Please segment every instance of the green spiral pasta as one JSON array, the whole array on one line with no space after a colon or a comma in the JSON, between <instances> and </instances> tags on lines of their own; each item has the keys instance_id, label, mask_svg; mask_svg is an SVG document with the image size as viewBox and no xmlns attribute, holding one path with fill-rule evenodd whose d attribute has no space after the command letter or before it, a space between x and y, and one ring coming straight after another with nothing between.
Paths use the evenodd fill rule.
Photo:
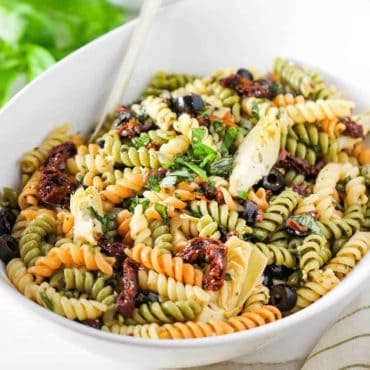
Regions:
<instances>
[{"instance_id":1,"label":"green spiral pasta","mask_svg":"<svg viewBox=\"0 0 370 370\"><path fill-rule=\"evenodd\" d=\"M312 157L316 156L316 153L320 153L325 156L331 161L335 158L340 150L337 140L329 137L327 133L319 130L315 124L303 123L298 123L293 126L289 127L286 145L287 149L294 155L295 155L294 149L297 153L297 155L308 160L313 165ZM307 154L303 151L306 150Z\"/></svg>"},{"instance_id":2,"label":"green spiral pasta","mask_svg":"<svg viewBox=\"0 0 370 370\"><path fill-rule=\"evenodd\" d=\"M77 268L66 268L63 270L58 272L50 278L50 284L51 286L60 290L76 290L81 293L86 293L91 298L108 306L114 303L117 295L111 286L106 283L106 278L85 270Z\"/></svg>"},{"instance_id":3,"label":"green spiral pasta","mask_svg":"<svg viewBox=\"0 0 370 370\"><path fill-rule=\"evenodd\" d=\"M153 77L148 86L142 94L144 97L152 95L153 96L159 96L162 92L166 90L168 91L172 91L185 86L187 83L192 82L196 79L196 76L188 74L171 74L164 72L157 72Z\"/></svg>"},{"instance_id":4,"label":"green spiral pasta","mask_svg":"<svg viewBox=\"0 0 370 370\"><path fill-rule=\"evenodd\" d=\"M72 320L77 319L81 321L89 319L95 319L101 316L107 308L105 304L93 300L89 300L82 298L78 299L65 297L48 284L45 282L39 286L35 285L35 299L39 304L60 315Z\"/></svg>"},{"instance_id":5,"label":"green spiral pasta","mask_svg":"<svg viewBox=\"0 0 370 370\"><path fill-rule=\"evenodd\" d=\"M283 265L289 268L295 267L296 263L296 259L292 252L286 248L281 246L272 244L256 243L257 248L266 256L268 260L267 262L270 266L270 264L274 264L279 266Z\"/></svg>"},{"instance_id":6,"label":"green spiral pasta","mask_svg":"<svg viewBox=\"0 0 370 370\"><path fill-rule=\"evenodd\" d=\"M207 215L200 218L197 224L197 227L199 234L200 237L209 237L213 239L217 239L217 240L221 238L221 234L219 230L218 229L218 223L214 221L212 217L208 215Z\"/></svg>"},{"instance_id":7,"label":"green spiral pasta","mask_svg":"<svg viewBox=\"0 0 370 370\"><path fill-rule=\"evenodd\" d=\"M312 89L310 97L314 100L319 99L328 99L332 98L337 97L340 95L336 88L333 86L329 86L325 81L324 77L317 71L312 71L305 69L306 73L311 77L312 83Z\"/></svg>"},{"instance_id":8,"label":"green spiral pasta","mask_svg":"<svg viewBox=\"0 0 370 370\"><path fill-rule=\"evenodd\" d=\"M270 203L269 208L265 211L263 220L256 223L256 225L253 231L253 237L257 240L261 241L266 240L270 233L273 233L278 227L282 225L292 212L297 205L299 200L301 199L300 195L292 190L288 189L285 190L274 199Z\"/></svg>"},{"instance_id":9,"label":"green spiral pasta","mask_svg":"<svg viewBox=\"0 0 370 370\"><path fill-rule=\"evenodd\" d=\"M240 116L241 107L239 95L233 90L226 88L222 86L217 82L214 82L210 87L213 94L221 101L223 106L228 107L230 107L231 113L233 114L235 122L239 122L241 117Z\"/></svg>"},{"instance_id":10,"label":"green spiral pasta","mask_svg":"<svg viewBox=\"0 0 370 370\"><path fill-rule=\"evenodd\" d=\"M318 222L319 225L326 239L329 240L345 238L350 238L355 232L359 230L364 220L364 209L360 206L355 205L350 207L346 210L343 218L335 218L326 220L322 220Z\"/></svg>"},{"instance_id":11,"label":"green spiral pasta","mask_svg":"<svg viewBox=\"0 0 370 370\"><path fill-rule=\"evenodd\" d=\"M304 183L305 181L305 176L302 174L301 174L294 170L288 170L285 174L284 178L287 185L299 185Z\"/></svg>"},{"instance_id":12,"label":"green spiral pasta","mask_svg":"<svg viewBox=\"0 0 370 370\"><path fill-rule=\"evenodd\" d=\"M306 276L313 270L317 270L321 267L331 258L331 254L330 250L327 246L327 240L323 236L316 234L311 234L304 239L302 245L298 246L297 250L299 257L299 266Z\"/></svg>"},{"instance_id":13,"label":"green spiral pasta","mask_svg":"<svg viewBox=\"0 0 370 370\"><path fill-rule=\"evenodd\" d=\"M158 324L131 325L112 324L114 325L104 325L102 328L103 331L110 332L115 334L126 335L140 338L155 339L159 339L159 330L160 328Z\"/></svg>"},{"instance_id":14,"label":"green spiral pasta","mask_svg":"<svg viewBox=\"0 0 370 370\"><path fill-rule=\"evenodd\" d=\"M295 139L292 137L288 137L285 144L285 149L287 149L289 153L300 158L307 160L310 165L314 165L316 163L317 159L317 155L313 149L309 148L306 144L299 142Z\"/></svg>"},{"instance_id":15,"label":"green spiral pasta","mask_svg":"<svg viewBox=\"0 0 370 370\"><path fill-rule=\"evenodd\" d=\"M280 58L279 57L274 60L274 73L282 79L286 83L298 93L302 94L304 97L308 97L312 91L313 83L310 75L290 61L286 59Z\"/></svg>"},{"instance_id":16,"label":"green spiral pasta","mask_svg":"<svg viewBox=\"0 0 370 370\"><path fill-rule=\"evenodd\" d=\"M122 164L128 167L141 167L158 168L160 165L158 157L158 152L153 149L148 149L144 147L137 149L134 147L129 147L126 145L122 145L118 133L115 131L111 131L103 136L104 141L105 140L103 149L105 154L112 156L114 163Z\"/></svg>"},{"instance_id":17,"label":"green spiral pasta","mask_svg":"<svg viewBox=\"0 0 370 370\"><path fill-rule=\"evenodd\" d=\"M173 238L169 226L165 224L162 220L154 220L149 223L149 228L151 231L153 242L153 248L161 250L161 252L172 253L174 247L172 243Z\"/></svg>"},{"instance_id":18,"label":"green spiral pasta","mask_svg":"<svg viewBox=\"0 0 370 370\"><path fill-rule=\"evenodd\" d=\"M168 131L160 129L155 129L157 130L150 130L146 133L149 137L151 142L152 143L159 146L166 143L171 139L175 137L176 135L175 131Z\"/></svg>"},{"instance_id":19,"label":"green spiral pasta","mask_svg":"<svg viewBox=\"0 0 370 370\"><path fill-rule=\"evenodd\" d=\"M170 301L162 302L158 302L143 304L138 308L134 310L133 315L127 321L128 324L137 324L160 323L171 323L177 321L183 322L190 320L195 320L202 310L202 308L200 304L194 301L189 300L181 301L182 300L174 302Z\"/></svg>"},{"instance_id":20,"label":"green spiral pasta","mask_svg":"<svg viewBox=\"0 0 370 370\"><path fill-rule=\"evenodd\" d=\"M216 222L217 222L220 228L229 231L237 231L240 236L251 233L252 229L246 225L246 221L244 219L240 218L238 212L229 210L226 204L220 205L215 201L212 201L208 203L205 201L191 201L191 210L195 215L209 216Z\"/></svg>"},{"instance_id":21,"label":"green spiral pasta","mask_svg":"<svg viewBox=\"0 0 370 370\"><path fill-rule=\"evenodd\" d=\"M367 204L366 204L364 216L364 221L363 219L362 226L365 228L370 228L370 199Z\"/></svg>"},{"instance_id":22,"label":"green spiral pasta","mask_svg":"<svg viewBox=\"0 0 370 370\"><path fill-rule=\"evenodd\" d=\"M25 229L19 243L20 254L24 261L27 266L29 267L34 265L38 257L42 255L41 250L41 246L42 242L46 235L54 231L56 223L55 219L47 214L42 214L33 219Z\"/></svg>"}]
</instances>

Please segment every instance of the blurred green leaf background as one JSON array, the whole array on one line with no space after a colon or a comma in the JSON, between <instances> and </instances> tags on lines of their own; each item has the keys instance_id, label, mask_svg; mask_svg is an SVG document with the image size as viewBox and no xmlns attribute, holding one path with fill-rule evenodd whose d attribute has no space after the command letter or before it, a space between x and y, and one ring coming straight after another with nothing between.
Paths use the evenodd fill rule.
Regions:
<instances>
[{"instance_id":1,"label":"blurred green leaf background","mask_svg":"<svg viewBox=\"0 0 370 370\"><path fill-rule=\"evenodd\" d=\"M19 89L53 64L68 54L99 36L122 24L128 17L132 17L134 10L125 8L121 3L113 3L107 0L0 0L0 107Z\"/></svg>"}]
</instances>

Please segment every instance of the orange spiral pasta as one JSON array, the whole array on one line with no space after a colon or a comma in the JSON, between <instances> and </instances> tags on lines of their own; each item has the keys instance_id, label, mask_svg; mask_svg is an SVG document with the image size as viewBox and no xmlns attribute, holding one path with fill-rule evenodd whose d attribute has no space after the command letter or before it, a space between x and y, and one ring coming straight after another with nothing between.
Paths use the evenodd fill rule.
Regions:
<instances>
[{"instance_id":1,"label":"orange spiral pasta","mask_svg":"<svg viewBox=\"0 0 370 370\"><path fill-rule=\"evenodd\" d=\"M117 204L123 202L121 201L132 196L134 192L141 190L144 184L144 179L142 174L136 173L128 173L121 179L119 179L115 185L109 185L106 190L102 191L102 196L112 204Z\"/></svg>"},{"instance_id":2,"label":"orange spiral pasta","mask_svg":"<svg viewBox=\"0 0 370 370\"><path fill-rule=\"evenodd\" d=\"M65 243L58 248L56 247L52 248L45 257L41 257L36 261L35 265L28 270L28 272L34 274L39 281L46 277L50 277L55 271L63 265L70 267L83 266L90 270L98 270L107 275L112 275L113 271L112 266L116 260L112 257L108 257L102 254L99 248L94 248L91 246L86 244L79 246L72 243Z\"/></svg>"},{"instance_id":3,"label":"orange spiral pasta","mask_svg":"<svg viewBox=\"0 0 370 370\"><path fill-rule=\"evenodd\" d=\"M343 123L339 122L337 118L333 118L335 119L325 119L319 123L323 131L327 133L331 138L335 138L339 137L342 132L345 131L346 127Z\"/></svg>"},{"instance_id":4,"label":"orange spiral pasta","mask_svg":"<svg viewBox=\"0 0 370 370\"><path fill-rule=\"evenodd\" d=\"M38 190L41 177L41 173L37 169L37 171L33 173L33 174L24 187L18 198L18 204L21 209L24 209L31 206L37 206L39 201L39 192Z\"/></svg>"},{"instance_id":5,"label":"orange spiral pasta","mask_svg":"<svg viewBox=\"0 0 370 370\"><path fill-rule=\"evenodd\" d=\"M179 257L173 257L169 254L159 254L161 253L159 249L153 249L142 244L137 244L131 249L126 249L125 254L135 261L142 264L145 268L151 269L157 272L173 278L177 281L191 285L202 286L203 275L202 271L197 269L190 264L186 263Z\"/></svg>"},{"instance_id":6,"label":"orange spiral pasta","mask_svg":"<svg viewBox=\"0 0 370 370\"><path fill-rule=\"evenodd\" d=\"M269 207L269 204L266 199L266 193L265 189L261 187L255 193L252 189L248 194L248 200L253 201L257 206L259 210L264 211Z\"/></svg>"},{"instance_id":7,"label":"orange spiral pasta","mask_svg":"<svg viewBox=\"0 0 370 370\"><path fill-rule=\"evenodd\" d=\"M73 216L70 212L64 210L57 213L57 234L68 238L72 238L73 236L74 217Z\"/></svg>"},{"instance_id":8,"label":"orange spiral pasta","mask_svg":"<svg viewBox=\"0 0 370 370\"><path fill-rule=\"evenodd\" d=\"M165 324L159 328L159 338L164 339L185 339L206 337L216 335L223 335L246 330L265 325L282 318L282 314L275 306L262 306L264 307L250 312L246 312L239 316L233 317L226 321L222 320L211 320L208 322L193 322Z\"/></svg>"},{"instance_id":9,"label":"orange spiral pasta","mask_svg":"<svg viewBox=\"0 0 370 370\"><path fill-rule=\"evenodd\" d=\"M132 240L130 236L130 223L132 216L131 212L127 210L122 210L116 215L117 231L118 233L122 238L123 243L131 245L133 241Z\"/></svg>"}]
</instances>

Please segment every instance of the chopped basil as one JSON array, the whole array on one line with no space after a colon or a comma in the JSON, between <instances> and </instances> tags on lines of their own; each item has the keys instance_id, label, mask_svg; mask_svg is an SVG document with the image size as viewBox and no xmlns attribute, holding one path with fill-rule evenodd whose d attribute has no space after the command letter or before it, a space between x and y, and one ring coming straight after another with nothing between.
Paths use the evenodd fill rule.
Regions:
<instances>
[{"instance_id":1,"label":"chopped basil","mask_svg":"<svg viewBox=\"0 0 370 370\"><path fill-rule=\"evenodd\" d=\"M210 164L209 169L210 174L213 175L222 176L226 176L230 174L233 161L233 157L228 157L217 160Z\"/></svg>"},{"instance_id":2,"label":"chopped basil","mask_svg":"<svg viewBox=\"0 0 370 370\"><path fill-rule=\"evenodd\" d=\"M200 143L201 141L204 137L206 132L204 128L192 128L192 143L195 144Z\"/></svg>"},{"instance_id":3,"label":"chopped basil","mask_svg":"<svg viewBox=\"0 0 370 370\"><path fill-rule=\"evenodd\" d=\"M226 273L224 279L226 281L232 281L232 276L228 273Z\"/></svg>"},{"instance_id":4,"label":"chopped basil","mask_svg":"<svg viewBox=\"0 0 370 370\"><path fill-rule=\"evenodd\" d=\"M313 216L307 214L303 214L301 215L296 215L289 217L292 219L293 219L301 225L306 227L316 234L322 235L322 231L318 223Z\"/></svg>"},{"instance_id":5,"label":"chopped basil","mask_svg":"<svg viewBox=\"0 0 370 370\"><path fill-rule=\"evenodd\" d=\"M136 197L129 199L123 202L122 203L122 208L127 209L131 211L133 211L138 204L142 205L144 211L148 208L150 201L147 199L139 198L137 195Z\"/></svg>"},{"instance_id":6,"label":"chopped basil","mask_svg":"<svg viewBox=\"0 0 370 370\"><path fill-rule=\"evenodd\" d=\"M182 165L188 168L203 179L206 180L208 179L206 171L205 171L197 165L193 163L187 161L181 156L177 156L175 159L175 163L179 165Z\"/></svg>"},{"instance_id":7,"label":"chopped basil","mask_svg":"<svg viewBox=\"0 0 370 370\"><path fill-rule=\"evenodd\" d=\"M230 127L226 132L224 139L221 146L221 154L224 155L228 153L228 150L235 140L237 135L238 135L238 131L239 131L237 127Z\"/></svg>"},{"instance_id":8,"label":"chopped basil","mask_svg":"<svg viewBox=\"0 0 370 370\"><path fill-rule=\"evenodd\" d=\"M276 96L280 94L284 94L285 93L284 88L281 84L275 81L271 84L271 94L270 98L272 99L276 97Z\"/></svg>"},{"instance_id":9,"label":"chopped basil","mask_svg":"<svg viewBox=\"0 0 370 370\"><path fill-rule=\"evenodd\" d=\"M160 177L158 176L159 175L154 173L150 175L147 186L148 188L153 190L157 192L161 191L160 190L160 184L159 186Z\"/></svg>"},{"instance_id":10,"label":"chopped basil","mask_svg":"<svg viewBox=\"0 0 370 370\"><path fill-rule=\"evenodd\" d=\"M50 311L54 311L54 305L50 298L48 297L46 293L42 291L40 294L40 297L45 305Z\"/></svg>"},{"instance_id":11,"label":"chopped basil","mask_svg":"<svg viewBox=\"0 0 370 370\"><path fill-rule=\"evenodd\" d=\"M161 216L163 220L167 222L168 221L168 217L167 210L166 206L157 203L156 205L155 203L155 209Z\"/></svg>"},{"instance_id":12,"label":"chopped basil","mask_svg":"<svg viewBox=\"0 0 370 370\"><path fill-rule=\"evenodd\" d=\"M102 225L102 229L103 233L107 233L105 232L109 231L109 223L115 220L116 217L119 211L113 211L109 213L104 216L100 216L97 212L93 206L88 206L87 209L92 217L93 217L99 221Z\"/></svg>"},{"instance_id":13,"label":"chopped basil","mask_svg":"<svg viewBox=\"0 0 370 370\"><path fill-rule=\"evenodd\" d=\"M150 144L151 140L148 134L147 133L143 133L138 137L136 137L132 139L132 141L135 147L138 149L142 147L146 146Z\"/></svg>"},{"instance_id":14,"label":"chopped basil","mask_svg":"<svg viewBox=\"0 0 370 370\"><path fill-rule=\"evenodd\" d=\"M242 199L247 199L247 197L249 193L249 191L238 191L238 196Z\"/></svg>"}]
</instances>

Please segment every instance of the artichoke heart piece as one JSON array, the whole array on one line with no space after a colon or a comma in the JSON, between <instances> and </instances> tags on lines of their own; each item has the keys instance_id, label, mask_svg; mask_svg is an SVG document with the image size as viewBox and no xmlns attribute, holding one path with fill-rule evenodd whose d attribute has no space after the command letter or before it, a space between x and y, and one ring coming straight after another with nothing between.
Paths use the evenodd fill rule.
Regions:
<instances>
[{"instance_id":1,"label":"artichoke heart piece","mask_svg":"<svg viewBox=\"0 0 370 370\"><path fill-rule=\"evenodd\" d=\"M75 239L88 242L92 244L96 244L99 237L103 234L102 225L98 218L104 216L102 202L99 194L96 188L91 186L85 189L79 188L71 197L70 208L71 212L74 217L74 233Z\"/></svg>"},{"instance_id":2,"label":"artichoke heart piece","mask_svg":"<svg viewBox=\"0 0 370 370\"><path fill-rule=\"evenodd\" d=\"M230 191L233 196L237 196L242 192L246 192L264 176L268 174L276 162L278 158L280 144L281 124L279 120L268 117L263 117L244 139L239 149L230 178Z\"/></svg>"}]
</instances>

